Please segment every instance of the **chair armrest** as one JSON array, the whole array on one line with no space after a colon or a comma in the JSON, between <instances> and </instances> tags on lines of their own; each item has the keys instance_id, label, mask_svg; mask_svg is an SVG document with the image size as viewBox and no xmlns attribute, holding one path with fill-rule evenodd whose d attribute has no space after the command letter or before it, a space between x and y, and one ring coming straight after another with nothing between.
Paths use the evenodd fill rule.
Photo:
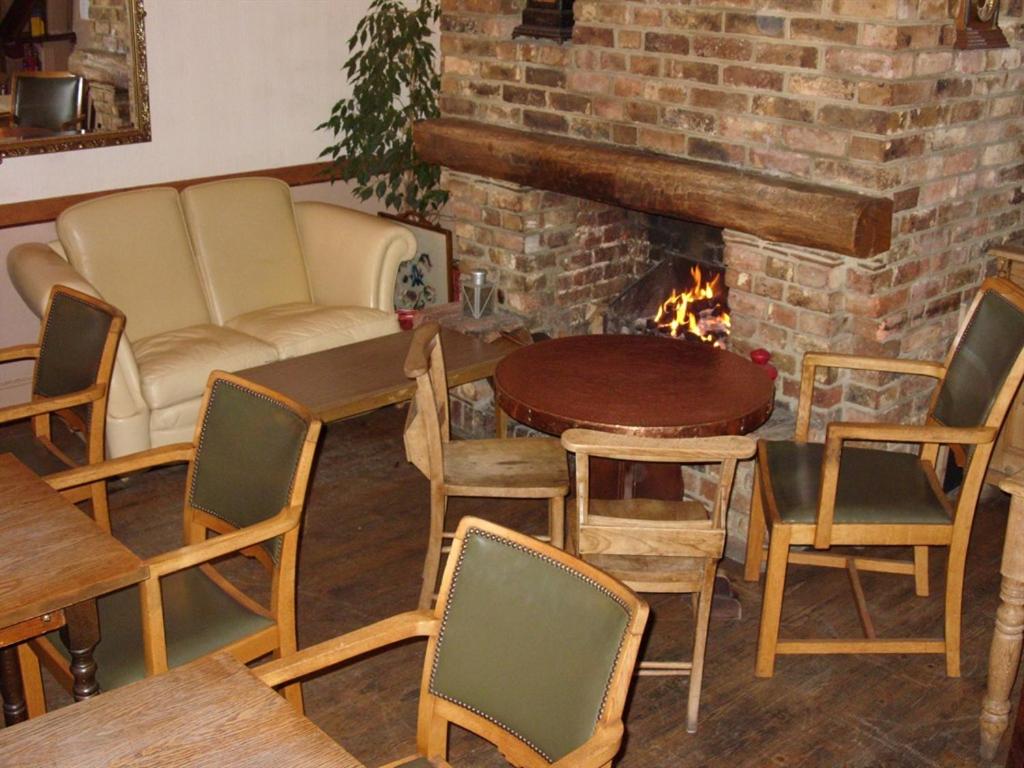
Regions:
<instances>
[{"instance_id":1,"label":"chair armrest","mask_svg":"<svg viewBox=\"0 0 1024 768\"><path fill-rule=\"evenodd\" d=\"M562 434L561 440L563 447L570 451L620 460L653 461L717 461L731 458L738 459L749 459L756 451L756 442L751 438L743 436L720 436L716 437L667 439L614 434L584 429L571 429Z\"/></svg>"},{"instance_id":2,"label":"chair armrest","mask_svg":"<svg viewBox=\"0 0 1024 768\"><path fill-rule=\"evenodd\" d=\"M551 768L587 768L598 765L610 765L612 760L620 749L624 730L621 719L607 726L599 727L595 734L582 745L553 763Z\"/></svg>"},{"instance_id":3,"label":"chair armrest","mask_svg":"<svg viewBox=\"0 0 1024 768\"><path fill-rule=\"evenodd\" d=\"M174 550L149 558L146 562L150 578L159 578L175 572L187 569L259 544L288 532L298 524L301 507L287 507L281 512L268 520L228 533L219 535L201 542L180 547Z\"/></svg>"},{"instance_id":4,"label":"chair armrest","mask_svg":"<svg viewBox=\"0 0 1024 768\"><path fill-rule=\"evenodd\" d=\"M193 455L193 447L191 443L181 443L165 446L98 463L71 469L46 476L44 480L55 490L62 490L88 484L96 481L129 474L142 470L166 464L190 461Z\"/></svg>"},{"instance_id":5,"label":"chair armrest","mask_svg":"<svg viewBox=\"0 0 1024 768\"><path fill-rule=\"evenodd\" d=\"M295 204L295 213L313 298L317 304L340 306L347 305L364 306L393 312L394 290L399 263L415 257L416 241L411 232L393 221L340 206L319 202L303 202Z\"/></svg>"},{"instance_id":6,"label":"chair armrest","mask_svg":"<svg viewBox=\"0 0 1024 768\"><path fill-rule=\"evenodd\" d=\"M280 659L269 662L253 669L254 674L268 686L275 687L324 669L361 655L413 637L431 637L437 634L440 623L432 611L419 610L402 613L317 644Z\"/></svg>"},{"instance_id":7,"label":"chair armrest","mask_svg":"<svg viewBox=\"0 0 1024 768\"><path fill-rule=\"evenodd\" d=\"M803 358L795 434L798 441L807 441L810 422L810 413L813 397L815 369L819 367L837 368L927 376L933 378L941 378L945 373L945 365L938 362L866 356L861 356L822 352L806 352Z\"/></svg>"},{"instance_id":8,"label":"chair armrest","mask_svg":"<svg viewBox=\"0 0 1024 768\"><path fill-rule=\"evenodd\" d=\"M38 359L40 350L38 344L24 344L5 348L0 351L0 363L13 362L13 361L29 359Z\"/></svg>"},{"instance_id":9,"label":"chair armrest","mask_svg":"<svg viewBox=\"0 0 1024 768\"><path fill-rule=\"evenodd\" d=\"M94 402L102 397L106 389L105 385L95 385L87 389L63 395L35 400L27 403L0 408L0 424L53 412L89 403Z\"/></svg>"},{"instance_id":10,"label":"chair armrest","mask_svg":"<svg viewBox=\"0 0 1024 768\"><path fill-rule=\"evenodd\" d=\"M979 445L993 441L998 433L997 427L952 427L939 424L914 425L850 422L833 422L827 427L826 445L830 442L841 442L845 440L855 440L880 442L935 443L946 444Z\"/></svg>"},{"instance_id":11,"label":"chair armrest","mask_svg":"<svg viewBox=\"0 0 1024 768\"><path fill-rule=\"evenodd\" d=\"M972 428L950 427L937 424L915 425L836 422L828 425L821 474L821 481L814 546L819 549L827 549L830 544L842 449L842 443L846 440L877 442L964 444L978 445L992 442L998 433L996 427L976 427Z\"/></svg>"}]
</instances>

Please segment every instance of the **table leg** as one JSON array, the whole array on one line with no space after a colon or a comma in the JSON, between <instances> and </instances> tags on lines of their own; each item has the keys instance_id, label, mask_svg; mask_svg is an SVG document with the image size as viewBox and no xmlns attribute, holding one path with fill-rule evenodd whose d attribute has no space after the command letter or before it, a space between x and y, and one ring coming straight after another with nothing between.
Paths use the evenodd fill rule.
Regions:
<instances>
[{"instance_id":1,"label":"table leg","mask_svg":"<svg viewBox=\"0 0 1024 768\"><path fill-rule=\"evenodd\" d=\"M0 648L0 693L3 699L4 722L7 727L26 720L28 715L16 645L10 645Z\"/></svg>"},{"instance_id":2,"label":"table leg","mask_svg":"<svg viewBox=\"0 0 1024 768\"><path fill-rule=\"evenodd\" d=\"M93 656L93 652L100 639L98 614L95 600L88 600L66 609L67 623L61 630L61 637L71 656L70 670L73 677L73 696L76 701L87 699L99 693L100 689L95 676L97 667Z\"/></svg>"},{"instance_id":3,"label":"table leg","mask_svg":"<svg viewBox=\"0 0 1024 768\"><path fill-rule=\"evenodd\" d=\"M1012 499L1005 537L1002 561L1000 571L1003 577L1001 585L1000 602L996 615L995 629L990 649L987 691L983 701L980 719L981 740L980 753L987 759L991 759L997 750L1002 736L1006 730L1011 707L1009 698L1018 668L1024 635L1024 545L1024 498L1015 495Z\"/></svg>"}]
</instances>

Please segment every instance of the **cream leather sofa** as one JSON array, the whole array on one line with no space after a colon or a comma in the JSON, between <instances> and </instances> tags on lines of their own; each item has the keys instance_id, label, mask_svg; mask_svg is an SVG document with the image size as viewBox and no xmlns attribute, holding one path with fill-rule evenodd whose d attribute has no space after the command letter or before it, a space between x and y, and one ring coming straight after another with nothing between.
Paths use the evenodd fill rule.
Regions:
<instances>
[{"instance_id":1,"label":"cream leather sofa","mask_svg":"<svg viewBox=\"0 0 1024 768\"><path fill-rule=\"evenodd\" d=\"M388 220L325 203L293 203L287 184L270 178L243 178L200 184L181 191L157 186L90 200L65 210L56 221L59 242L19 244L8 255L8 269L14 286L29 307L41 317L50 287L58 282L104 298L126 313L127 325L118 352L110 394L106 437L111 457L192 438L205 381L211 369L236 370L388 334L399 330L392 301L399 262L414 257L416 241L408 230Z\"/></svg>"}]
</instances>

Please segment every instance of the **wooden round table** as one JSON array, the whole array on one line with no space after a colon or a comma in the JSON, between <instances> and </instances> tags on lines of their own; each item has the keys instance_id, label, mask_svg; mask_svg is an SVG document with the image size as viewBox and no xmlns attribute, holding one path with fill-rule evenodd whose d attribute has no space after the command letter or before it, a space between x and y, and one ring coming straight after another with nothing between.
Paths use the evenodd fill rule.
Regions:
<instances>
[{"instance_id":1,"label":"wooden round table","mask_svg":"<svg viewBox=\"0 0 1024 768\"><path fill-rule=\"evenodd\" d=\"M553 339L515 350L498 364L494 377L497 403L511 417L538 430L555 435L575 426L611 432L662 437L689 437L747 433L765 422L773 409L774 384L760 367L738 355L703 344L658 336L596 335Z\"/></svg>"}]
</instances>

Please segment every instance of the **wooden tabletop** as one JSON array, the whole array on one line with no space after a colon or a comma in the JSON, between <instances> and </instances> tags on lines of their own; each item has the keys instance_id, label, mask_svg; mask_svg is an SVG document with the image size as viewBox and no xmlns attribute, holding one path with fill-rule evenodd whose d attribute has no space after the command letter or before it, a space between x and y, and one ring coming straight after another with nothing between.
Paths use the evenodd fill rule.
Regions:
<instances>
[{"instance_id":1,"label":"wooden tabletop","mask_svg":"<svg viewBox=\"0 0 1024 768\"><path fill-rule=\"evenodd\" d=\"M0 731L0 762L7 768L234 768L362 768L359 762L312 723L226 652L211 656L63 709Z\"/></svg>"},{"instance_id":2,"label":"wooden tabletop","mask_svg":"<svg viewBox=\"0 0 1024 768\"><path fill-rule=\"evenodd\" d=\"M404 375L403 366L412 336L411 332L401 332L239 371L237 375L287 395L311 410L316 416L328 422L364 413L386 405L411 399L415 391L415 382ZM450 387L492 375L498 362L518 346L510 340L500 339L490 343L447 329L442 329L442 341Z\"/></svg>"},{"instance_id":3,"label":"wooden tabletop","mask_svg":"<svg viewBox=\"0 0 1024 768\"><path fill-rule=\"evenodd\" d=\"M624 335L592 335L553 339L515 350L498 364L495 375L497 401L509 416L540 431L556 434L577 426L611 432L662 437L688 437L747 433L763 423L771 413L774 400L774 384L760 367L737 355L703 344L656 336Z\"/></svg>"},{"instance_id":4,"label":"wooden tabletop","mask_svg":"<svg viewBox=\"0 0 1024 768\"><path fill-rule=\"evenodd\" d=\"M102 530L84 513L62 497L11 454L2 454L0 458L0 553L0 629L70 606L143 580L147 574L146 566L137 556Z\"/></svg>"}]
</instances>

